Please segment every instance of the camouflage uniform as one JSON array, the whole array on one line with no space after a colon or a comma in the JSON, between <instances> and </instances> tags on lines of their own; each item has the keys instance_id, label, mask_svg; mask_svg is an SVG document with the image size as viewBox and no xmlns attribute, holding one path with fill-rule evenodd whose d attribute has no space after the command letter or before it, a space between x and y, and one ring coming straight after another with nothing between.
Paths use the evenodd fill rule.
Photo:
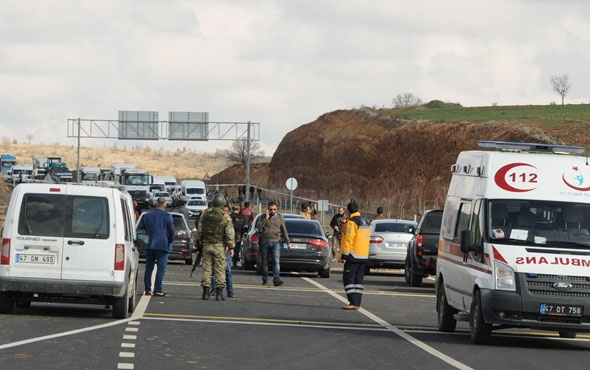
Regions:
<instances>
[{"instance_id":1,"label":"camouflage uniform","mask_svg":"<svg viewBox=\"0 0 590 370\"><path fill-rule=\"evenodd\" d=\"M226 265L226 255L225 248L234 249L234 233L233 224L230 216L224 213L220 207L216 207L203 214L199 221L197 236L197 240L201 240L203 247L203 255L202 264L203 274L201 282L201 286L210 288L211 284L212 269L215 268L216 282L217 288L225 289L226 281L225 277Z\"/></svg>"}]
</instances>

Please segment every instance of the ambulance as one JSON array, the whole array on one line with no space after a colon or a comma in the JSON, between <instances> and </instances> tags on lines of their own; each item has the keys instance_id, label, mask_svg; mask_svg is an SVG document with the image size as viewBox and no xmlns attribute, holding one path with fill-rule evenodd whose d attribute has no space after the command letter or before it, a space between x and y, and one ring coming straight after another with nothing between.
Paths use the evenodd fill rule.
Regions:
<instances>
[{"instance_id":1,"label":"ambulance","mask_svg":"<svg viewBox=\"0 0 590 370\"><path fill-rule=\"evenodd\" d=\"M590 166L583 147L559 145L483 141L477 143L482 150L460 152L456 163L451 167L452 177L444 209L440 235L436 279L438 330L445 332L455 331L457 321L469 321L472 343L488 343L493 330L514 327L557 332L563 338L574 338L578 332L590 331Z\"/></svg>"}]
</instances>

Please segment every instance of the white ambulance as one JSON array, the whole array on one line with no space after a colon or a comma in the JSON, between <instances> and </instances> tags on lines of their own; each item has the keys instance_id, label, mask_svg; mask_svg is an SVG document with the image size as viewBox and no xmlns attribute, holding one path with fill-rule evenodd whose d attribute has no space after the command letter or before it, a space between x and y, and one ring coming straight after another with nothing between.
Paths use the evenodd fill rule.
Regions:
<instances>
[{"instance_id":1,"label":"white ambulance","mask_svg":"<svg viewBox=\"0 0 590 370\"><path fill-rule=\"evenodd\" d=\"M440 234L436 280L438 327L440 331L454 331L458 320L469 320L472 343L487 343L493 329L522 327L559 332L561 337L574 338L577 332L590 331L590 165L587 157L573 155L585 152L583 147L524 143L494 142L478 142L480 147L489 149L461 152L452 168L452 177L444 210Z\"/></svg>"},{"instance_id":2,"label":"white ambulance","mask_svg":"<svg viewBox=\"0 0 590 370\"><path fill-rule=\"evenodd\" d=\"M37 301L52 302L113 304L113 317L125 318L134 310L136 301L136 286L138 271L138 252L135 246L135 221L131 196L116 189L62 184L28 184L24 183L14 188L7 212L0 251L0 313L11 313L15 306L25 308Z\"/></svg>"}]
</instances>

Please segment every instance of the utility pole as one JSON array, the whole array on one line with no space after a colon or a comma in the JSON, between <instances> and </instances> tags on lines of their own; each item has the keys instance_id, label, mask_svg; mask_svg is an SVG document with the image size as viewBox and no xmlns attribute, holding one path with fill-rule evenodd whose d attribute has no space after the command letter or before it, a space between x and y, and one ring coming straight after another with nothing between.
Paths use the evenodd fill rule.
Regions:
<instances>
[{"instance_id":1,"label":"utility pole","mask_svg":"<svg viewBox=\"0 0 590 370\"><path fill-rule=\"evenodd\" d=\"M249 120L247 123L247 131L246 152L247 150L246 157L246 189L245 200L249 202L250 184L250 129L251 123Z\"/></svg>"}]
</instances>

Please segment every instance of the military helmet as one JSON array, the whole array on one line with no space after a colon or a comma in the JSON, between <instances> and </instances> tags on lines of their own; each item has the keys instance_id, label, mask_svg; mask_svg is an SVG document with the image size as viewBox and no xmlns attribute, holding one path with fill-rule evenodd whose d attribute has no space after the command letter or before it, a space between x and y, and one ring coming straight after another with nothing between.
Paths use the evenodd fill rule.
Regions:
<instances>
[{"instance_id":1,"label":"military helmet","mask_svg":"<svg viewBox=\"0 0 590 370\"><path fill-rule=\"evenodd\" d=\"M226 201L223 195L218 193L213 198L212 203L213 207L221 207L225 205L226 203Z\"/></svg>"}]
</instances>

